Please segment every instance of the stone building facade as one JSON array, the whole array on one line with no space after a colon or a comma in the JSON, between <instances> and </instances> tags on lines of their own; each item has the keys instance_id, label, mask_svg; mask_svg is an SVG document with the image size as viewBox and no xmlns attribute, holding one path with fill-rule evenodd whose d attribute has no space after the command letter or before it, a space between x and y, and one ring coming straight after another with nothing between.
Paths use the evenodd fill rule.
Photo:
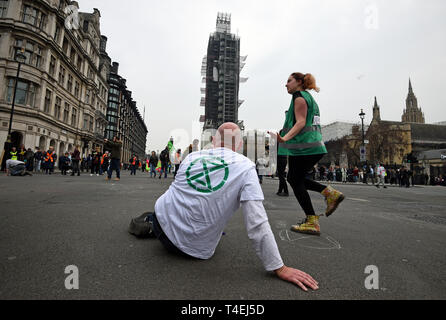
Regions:
<instances>
[{"instance_id":1,"label":"stone building facade","mask_svg":"<svg viewBox=\"0 0 446 320\"><path fill-rule=\"evenodd\" d=\"M18 50L26 55L26 62L22 64L17 87L11 135L13 145L18 146L22 145L33 150L36 146L45 151L52 145L58 154L73 151L76 145L80 146L82 155L88 155L97 146L102 148L108 123L107 116L109 100L111 61L106 52L106 43L101 36L100 25L101 14L97 8L91 13L78 12L79 6L76 1L60 0L0 0L0 147L7 139L13 94L18 66L14 56ZM144 152L147 129L138 131L141 137L133 140L133 149ZM133 115L138 117L134 109L123 108L121 116ZM127 142L131 130L123 131L121 138ZM134 132L146 125L135 120Z\"/></svg>"},{"instance_id":2,"label":"stone building facade","mask_svg":"<svg viewBox=\"0 0 446 320\"><path fill-rule=\"evenodd\" d=\"M107 115L108 124L105 132L106 138L111 139L116 136L123 140L122 159L123 162L127 162L133 154L137 155L142 160L145 156L146 138L148 131L143 119L137 108L136 103L132 98L132 92L126 89L126 80L119 75L119 64L113 61L109 77L109 93Z\"/></svg>"},{"instance_id":3,"label":"stone building facade","mask_svg":"<svg viewBox=\"0 0 446 320\"><path fill-rule=\"evenodd\" d=\"M68 29L65 25L68 14L64 11L67 6L79 7L76 2L61 0L46 1L42 0L10 0L2 2L2 13L0 23L0 146L6 141L13 93L18 64L14 58L17 51L23 51L27 58L21 69L18 82L14 114L12 125L12 143L17 146L24 144L26 148L33 149L37 146L46 151L52 145L58 154L74 150L75 145L79 145L86 154L96 145L102 145L106 122L105 116L108 90L107 77L107 69L101 65L99 52L100 36L99 22L100 14L96 8L92 14L84 13L79 14L79 27Z\"/></svg>"}]
</instances>

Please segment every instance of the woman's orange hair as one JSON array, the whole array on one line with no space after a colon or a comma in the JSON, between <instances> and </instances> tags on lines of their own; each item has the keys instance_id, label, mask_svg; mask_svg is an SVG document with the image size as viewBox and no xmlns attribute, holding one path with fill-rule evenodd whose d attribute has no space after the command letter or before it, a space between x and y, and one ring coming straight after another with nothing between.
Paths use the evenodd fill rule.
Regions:
<instances>
[{"instance_id":1,"label":"woman's orange hair","mask_svg":"<svg viewBox=\"0 0 446 320\"><path fill-rule=\"evenodd\" d=\"M313 75L309 73L305 74L300 73L298 72L294 72L296 73L292 73L293 78L297 80L302 81L302 85L304 90L315 90L316 92L320 92L320 88L316 86L316 81Z\"/></svg>"}]
</instances>

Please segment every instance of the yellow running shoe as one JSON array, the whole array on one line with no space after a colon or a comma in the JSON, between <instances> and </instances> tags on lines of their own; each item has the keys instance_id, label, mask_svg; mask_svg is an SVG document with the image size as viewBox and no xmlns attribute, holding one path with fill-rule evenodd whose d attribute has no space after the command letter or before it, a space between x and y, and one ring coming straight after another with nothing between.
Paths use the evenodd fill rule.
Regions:
<instances>
[{"instance_id":1,"label":"yellow running shoe","mask_svg":"<svg viewBox=\"0 0 446 320\"><path fill-rule=\"evenodd\" d=\"M294 225L291 227L291 231L295 231L294 232L307 234L316 235L320 236L319 216L311 215L312 216L307 216L307 217L302 223L298 225Z\"/></svg>"},{"instance_id":2,"label":"yellow running shoe","mask_svg":"<svg viewBox=\"0 0 446 320\"><path fill-rule=\"evenodd\" d=\"M334 189L330 186L327 186L321 193L325 198L327 203L327 207L325 215L328 217L336 210L338 206L345 198L345 196L340 192Z\"/></svg>"}]
</instances>

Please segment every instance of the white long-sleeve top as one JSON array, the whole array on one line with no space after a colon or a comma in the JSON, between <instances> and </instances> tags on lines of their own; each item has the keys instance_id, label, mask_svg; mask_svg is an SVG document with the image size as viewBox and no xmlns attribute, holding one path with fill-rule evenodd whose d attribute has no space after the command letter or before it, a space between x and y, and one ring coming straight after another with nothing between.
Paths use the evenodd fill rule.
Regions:
<instances>
[{"instance_id":1,"label":"white long-sleeve top","mask_svg":"<svg viewBox=\"0 0 446 320\"><path fill-rule=\"evenodd\" d=\"M267 214L264 208L262 201L245 201L241 203L249 239L251 240L257 255L261 259L266 270L271 271L279 269L284 265L276 242L267 217Z\"/></svg>"},{"instance_id":2,"label":"white long-sleeve top","mask_svg":"<svg viewBox=\"0 0 446 320\"><path fill-rule=\"evenodd\" d=\"M264 197L253 162L247 158L226 148L217 148L192 153L182 162L175 180L168 189L157 201L155 205L155 213L162 229L171 242L178 248L189 255L202 259L209 259L214 253L227 223L234 213L242 206L248 235L251 240L258 255L268 271L279 269L283 264L262 203Z\"/></svg>"}]
</instances>

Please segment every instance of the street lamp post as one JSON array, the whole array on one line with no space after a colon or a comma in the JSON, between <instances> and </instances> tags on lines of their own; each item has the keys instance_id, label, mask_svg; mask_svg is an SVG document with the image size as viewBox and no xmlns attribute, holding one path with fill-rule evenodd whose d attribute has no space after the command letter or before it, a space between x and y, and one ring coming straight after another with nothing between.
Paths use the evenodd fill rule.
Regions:
<instances>
[{"instance_id":1,"label":"street lamp post","mask_svg":"<svg viewBox=\"0 0 446 320\"><path fill-rule=\"evenodd\" d=\"M4 165L7 154L6 154L11 148L12 140L11 142L12 136L11 138L12 124L15 105L16 95L19 78L21 67L22 64L26 62L26 57L23 53L23 48L22 50L15 53L14 60L19 63L18 64L17 73L15 81L12 101L10 119L9 123L8 134L6 142L4 144L4 149L2 157L2 169L4 169Z\"/></svg>"},{"instance_id":2,"label":"street lamp post","mask_svg":"<svg viewBox=\"0 0 446 320\"><path fill-rule=\"evenodd\" d=\"M364 124L365 112L364 114L363 109L361 109L361 113L359 115L361 119L362 125L362 153L363 151L365 156L365 139L364 128ZM367 166L367 161L365 158L365 163Z\"/></svg>"}]
</instances>

